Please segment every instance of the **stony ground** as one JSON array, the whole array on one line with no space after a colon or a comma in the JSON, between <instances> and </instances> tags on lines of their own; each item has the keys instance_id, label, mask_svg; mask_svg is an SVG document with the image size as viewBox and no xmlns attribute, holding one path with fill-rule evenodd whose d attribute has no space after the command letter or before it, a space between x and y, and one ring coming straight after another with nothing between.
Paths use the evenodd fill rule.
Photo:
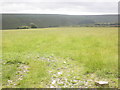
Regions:
<instances>
[{"instance_id":1,"label":"stony ground","mask_svg":"<svg viewBox=\"0 0 120 90\"><path fill-rule=\"evenodd\" d=\"M89 88L102 87L98 85L95 85L95 82L98 81L102 80L103 81L108 81L108 80L100 78L99 78L94 74L85 74L84 69L85 68L80 67L75 60L74 60L70 58L63 58L51 56L43 57L37 56L34 60L46 62L44 63L48 63L47 64L48 69L49 67L48 72L51 78L50 79L49 83L47 83L44 81L40 83L47 88ZM10 87L15 88L19 85L19 81L24 79L24 78L29 72L29 68L31 68L31 67L25 64L20 64L17 70L16 75L14 78L14 80L8 80L7 85L6 83L6 87ZM114 85L117 82L111 81L108 82L111 83ZM104 87L108 87L110 86L106 86Z\"/></svg>"},{"instance_id":2,"label":"stony ground","mask_svg":"<svg viewBox=\"0 0 120 90\"><path fill-rule=\"evenodd\" d=\"M72 87L77 88L75 87L88 88L99 87L98 85L94 85L96 81L105 81L109 82L109 87L118 87L118 81L117 83L118 77L118 46L118 28L110 27L61 27L57 28L40 28L36 29L20 30L3 30L2 32L4 35L3 39L2 56L3 66L2 64L3 74L3 82L2 86L5 88L9 88L13 87L20 88L32 88L59 87L68 87L68 88ZM24 66L28 68L29 66L28 71L22 72L25 70L19 68L24 68Z\"/></svg>"},{"instance_id":3,"label":"stony ground","mask_svg":"<svg viewBox=\"0 0 120 90\"><path fill-rule=\"evenodd\" d=\"M50 88L93 88L97 87L95 88L100 87L109 87L109 85L102 86L100 85L95 85L95 82L98 81L106 81L110 83L115 84L115 82L113 81L109 81L105 79L99 78L94 74L86 74L85 76L84 72L85 73L83 68L78 65L77 62L74 62L76 61L70 58L56 58L52 56L48 56L50 57L37 57L39 58L35 60L41 60L45 62L49 62L48 63L49 70L48 71L51 76L51 79L49 83L47 83L45 87Z\"/></svg>"},{"instance_id":4,"label":"stony ground","mask_svg":"<svg viewBox=\"0 0 120 90\"><path fill-rule=\"evenodd\" d=\"M10 87L15 88L18 84L19 86L19 81L22 80L23 80L23 79L29 71L28 68L29 70L29 66L24 64L22 64L17 68L16 77L15 75L14 80L8 80L7 85L6 83L6 87Z\"/></svg>"}]
</instances>

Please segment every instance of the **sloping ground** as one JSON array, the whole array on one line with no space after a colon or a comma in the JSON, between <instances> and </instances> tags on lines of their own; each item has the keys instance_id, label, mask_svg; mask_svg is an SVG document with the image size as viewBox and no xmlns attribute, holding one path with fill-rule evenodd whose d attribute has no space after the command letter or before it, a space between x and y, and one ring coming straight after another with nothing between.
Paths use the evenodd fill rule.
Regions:
<instances>
[{"instance_id":1,"label":"sloping ground","mask_svg":"<svg viewBox=\"0 0 120 90\"><path fill-rule=\"evenodd\" d=\"M48 28L44 29L22 30L14 30L6 31L8 30L3 31L3 48L2 67L3 71L2 86L5 88L15 87L18 88L40 88L51 87L49 88L58 87L82 87L80 88L89 87L101 87L95 84L96 81L105 81L109 82L109 86L105 86L108 87L118 87L118 71L117 73L118 67L118 47L117 49L118 41L118 32L117 28L98 28L93 27L89 28L85 27L81 28L80 27L72 28L65 27L63 28ZM27 71L25 68L27 67ZM25 69L25 72L24 71L23 69ZM20 78L19 80L17 79Z\"/></svg>"},{"instance_id":2,"label":"sloping ground","mask_svg":"<svg viewBox=\"0 0 120 90\"><path fill-rule=\"evenodd\" d=\"M110 88L111 87L117 88L116 82L118 85L118 82L110 79L98 77L97 76L95 73L85 74L84 69L82 65L80 67L76 61L75 63L75 60L68 58L56 58L52 56L51 56L46 58L42 57L43 58L38 58L38 60L42 60L46 62L47 60L49 69L48 71L51 77L49 78L51 78L49 83L47 83L45 87L50 88L87 88L108 87ZM105 81L109 82L109 85L105 86L103 86L95 85L96 80L97 81Z\"/></svg>"},{"instance_id":3,"label":"sloping ground","mask_svg":"<svg viewBox=\"0 0 120 90\"><path fill-rule=\"evenodd\" d=\"M29 71L28 68L30 67L24 64L21 64L17 69L17 71L15 77L14 76L13 80L8 80L5 86L6 87L10 87L15 88L18 84L19 86L19 81L22 80Z\"/></svg>"},{"instance_id":4,"label":"sloping ground","mask_svg":"<svg viewBox=\"0 0 120 90\"><path fill-rule=\"evenodd\" d=\"M68 26L80 25L81 26L98 23L117 23L118 19L118 16L116 15L65 15L49 14L2 14L2 28L5 29L16 29L17 27L22 25L23 26L27 26L25 25L29 26L31 22L32 23L36 24L39 28L55 27Z\"/></svg>"},{"instance_id":5,"label":"sloping ground","mask_svg":"<svg viewBox=\"0 0 120 90\"><path fill-rule=\"evenodd\" d=\"M50 56L45 57L37 56L38 57L34 57L33 61L35 62L37 61L38 63L42 61L42 62L46 63L47 73L48 71L49 80L47 83L45 78L41 81L39 81L39 84L38 87L47 88L96 88L101 87L105 88L106 87L110 88L112 87L117 88L117 84L118 84L117 80L112 80L108 78L104 78L98 77L97 76L95 73L85 74L84 69L85 68L81 65L80 67L76 61L70 58L65 58ZM24 81L24 78L27 78L28 75L29 77L29 72L31 72L31 68L34 68L28 65L24 64L20 64L18 68L17 69L15 77L11 80L8 80L4 87L11 88L17 88L22 86L19 84L25 84L20 82L23 81ZM109 85L105 86L94 85L96 81L105 81L109 82ZM34 85L35 87L38 83L34 83ZM29 58L31 58L30 56ZM33 74L34 76L34 73Z\"/></svg>"}]
</instances>

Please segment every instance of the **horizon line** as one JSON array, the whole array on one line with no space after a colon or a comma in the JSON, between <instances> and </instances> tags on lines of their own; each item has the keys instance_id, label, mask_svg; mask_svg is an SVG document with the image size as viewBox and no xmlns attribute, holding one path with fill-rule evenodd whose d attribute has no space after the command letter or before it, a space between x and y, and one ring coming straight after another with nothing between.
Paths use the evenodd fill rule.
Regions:
<instances>
[{"instance_id":1,"label":"horizon line","mask_svg":"<svg viewBox=\"0 0 120 90\"><path fill-rule=\"evenodd\" d=\"M37 14L42 15L75 15L75 14L43 14L41 13L42 14L38 13L0 13L1 14L32 14L30 15L34 14L39 15ZM110 14L76 14L77 17L77 15L120 15L118 13L112 14L114 13Z\"/></svg>"}]
</instances>

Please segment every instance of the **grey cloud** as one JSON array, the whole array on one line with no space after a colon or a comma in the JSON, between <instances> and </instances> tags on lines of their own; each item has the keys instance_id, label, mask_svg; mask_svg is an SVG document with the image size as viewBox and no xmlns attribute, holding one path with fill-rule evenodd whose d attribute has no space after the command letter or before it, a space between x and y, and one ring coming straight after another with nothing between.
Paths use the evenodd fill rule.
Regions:
<instances>
[{"instance_id":1,"label":"grey cloud","mask_svg":"<svg viewBox=\"0 0 120 90\"><path fill-rule=\"evenodd\" d=\"M0 0L0 2L119 2L119 0Z\"/></svg>"},{"instance_id":2,"label":"grey cloud","mask_svg":"<svg viewBox=\"0 0 120 90\"><path fill-rule=\"evenodd\" d=\"M34 2L6 2L4 3L3 4L3 11L9 11L7 12L14 11L18 11L18 10L22 12L22 10L27 10L25 11L29 10L33 10L34 13L34 10L40 10L38 9L47 10L45 9L54 10L63 9L63 8L67 10L69 9L81 11L81 10L80 9L82 8L83 10L82 11L87 12L97 13L95 12L99 13L97 12L102 13L117 13L117 7L118 9L117 4L117 2L36 2L38 3ZM15 5L17 6L15 9Z\"/></svg>"}]
</instances>

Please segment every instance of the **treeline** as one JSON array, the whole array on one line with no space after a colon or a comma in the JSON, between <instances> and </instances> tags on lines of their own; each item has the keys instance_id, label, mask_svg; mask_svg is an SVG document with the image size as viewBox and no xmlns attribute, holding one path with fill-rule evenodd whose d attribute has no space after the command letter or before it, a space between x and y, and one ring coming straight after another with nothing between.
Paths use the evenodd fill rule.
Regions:
<instances>
[{"instance_id":1,"label":"treeline","mask_svg":"<svg viewBox=\"0 0 120 90\"><path fill-rule=\"evenodd\" d=\"M41 28L56 27L73 26L116 26L114 25L108 25L108 23L112 24L117 22L118 20L118 15L65 15L49 14L3 14L2 17L2 29L14 29L18 28L19 29L36 28ZM30 23L32 22L36 27L31 27Z\"/></svg>"},{"instance_id":2,"label":"treeline","mask_svg":"<svg viewBox=\"0 0 120 90\"><path fill-rule=\"evenodd\" d=\"M120 27L120 24L114 23L97 23L95 24L90 24L76 25L72 25L66 27ZM28 25L18 26L17 29L24 29L37 28L43 28L45 27L39 27L35 24L34 23L30 23L30 25L26 26ZM48 26L45 28L55 27L61 27L57 25L52 25L54 26Z\"/></svg>"},{"instance_id":3,"label":"treeline","mask_svg":"<svg viewBox=\"0 0 120 90\"><path fill-rule=\"evenodd\" d=\"M120 24L116 23L99 23L95 24L95 26L99 26L106 27L106 26L113 27L120 27Z\"/></svg>"},{"instance_id":4,"label":"treeline","mask_svg":"<svg viewBox=\"0 0 120 90\"><path fill-rule=\"evenodd\" d=\"M37 25L33 23L29 23L31 24L27 26L23 25L24 26L18 26L17 29L26 29L33 28L37 28Z\"/></svg>"}]
</instances>

